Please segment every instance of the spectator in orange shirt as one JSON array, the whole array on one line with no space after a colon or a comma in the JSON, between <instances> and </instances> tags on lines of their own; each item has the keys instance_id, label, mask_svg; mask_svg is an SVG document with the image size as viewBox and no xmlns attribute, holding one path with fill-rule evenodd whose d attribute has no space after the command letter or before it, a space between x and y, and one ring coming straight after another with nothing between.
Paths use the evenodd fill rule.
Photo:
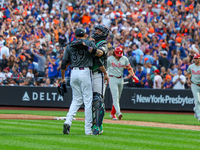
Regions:
<instances>
[{"instance_id":1,"label":"spectator in orange shirt","mask_svg":"<svg viewBox=\"0 0 200 150\"><path fill-rule=\"evenodd\" d=\"M86 23L89 24L91 19L90 13L89 12L91 11L87 10L86 11L84 10L83 9L83 13L81 17L82 19L81 18L82 24Z\"/></svg>"}]
</instances>

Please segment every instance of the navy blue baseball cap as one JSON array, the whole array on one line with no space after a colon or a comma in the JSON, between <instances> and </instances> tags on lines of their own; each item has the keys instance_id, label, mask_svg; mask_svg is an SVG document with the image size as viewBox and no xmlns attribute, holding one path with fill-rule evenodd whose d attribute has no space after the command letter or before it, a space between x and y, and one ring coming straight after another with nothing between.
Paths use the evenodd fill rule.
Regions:
<instances>
[{"instance_id":1,"label":"navy blue baseball cap","mask_svg":"<svg viewBox=\"0 0 200 150\"><path fill-rule=\"evenodd\" d=\"M39 51L40 54L45 55L45 51L41 49Z\"/></svg>"},{"instance_id":2,"label":"navy blue baseball cap","mask_svg":"<svg viewBox=\"0 0 200 150\"><path fill-rule=\"evenodd\" d=\"M175 44L175 41L173 41L169 42L173 45Z\"/></svg>"},{"instance_id":3,"label":"navy blue baseball cap","mask_svg":"<svg viewBox=\"0 0 200 150\"><path fill-rule=\"evenodd\" d=\"M149 49L153 49L153 47L151 46L149 46Z\"/></svg>"},{"instance_id":4,"label":"navy blue baseball cap","mask_svg":"<svg viewBox=\"0 0 200 150\"><path fill-rule=\"evenodd\" d=\"M94 21L94 22L97 21L93 18L92 17L91 22Z\"/></svg>"},{"instance_id":5,"label":"navy blue baseball cap","mask_svg":"<svg viewBox=\"0 0 200 150\"><path fill-rule=\"evenodd\" d=\"M86 34L86 30L82 28L79 28L75 30L75 35L78 37L82 37Z\"/></svg>"}]
</instances>

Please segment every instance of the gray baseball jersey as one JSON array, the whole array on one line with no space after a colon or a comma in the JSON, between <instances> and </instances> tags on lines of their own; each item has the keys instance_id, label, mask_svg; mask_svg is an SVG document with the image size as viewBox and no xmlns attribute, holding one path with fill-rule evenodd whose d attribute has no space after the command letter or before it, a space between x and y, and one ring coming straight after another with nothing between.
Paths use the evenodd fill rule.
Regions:
<instances>
[{"instance_id":1,"label":"gray baseball jersey","mask_svg":"<svg viewBox=\"0 0 200 150\"><path fill-rule=\"evenodd\" d=\"M68 61L66 62L70 62L72 68L73 67L88 67L92 68L93 64L93 59L92 54L82 48L77 49L77 48L70 47L70 43L66 48L63 56L63 60ZM94 42L93 41L83 40L84 43L88 46L95 46Z\"/></svg>"},{"instance_id":2,"label":"gray baseball jersey","mask_svg":"<svg viewBox=\"0 0 200 150\"><path fill-rule=\"evenodd\" d=\"M108 51L107 42L106 40L101 40L103 41L100 41L97 43L96 44L97 49L99 49L103 51L104 52L104 56L101 57L101 60L105 68L107 67L107 55ZM100 71L98 66L94 61L93 69L92 67L93 72Z\"/></svg>"},{"instance_id":3,"label":"gray baseball jersey","mask_svg":"<svg viewBox=\"0 0 200 150\"><path fill-rule=\"evenodd\" d=\"M191 74L191 81L195 84L200 84L200 66L196 66L195 64L192 64L188 67L187 72Z\"/></svg>"},{"instance_id":4,"label":"gray baseball jersey","mask_svg":"<svg viewBox=\"0 0 200 150\"><path fill-rule=\"evenodd\" d=\"M108 74L110 75L117 76L115 77L123 76L124 67L130 64L130 63L127 57L126 56L122 56L119 60L119 62L114 56L110 56L109 58L108 56L107 64L108 70Z\"/></svg>"}]
</instances>

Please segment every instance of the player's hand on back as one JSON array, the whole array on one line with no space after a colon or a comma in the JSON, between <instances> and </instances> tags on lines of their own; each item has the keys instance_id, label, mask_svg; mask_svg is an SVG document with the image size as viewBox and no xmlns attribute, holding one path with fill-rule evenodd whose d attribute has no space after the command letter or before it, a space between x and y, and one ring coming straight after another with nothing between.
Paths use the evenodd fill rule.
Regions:
<instances>
[{"instance_id":1,"label":"player's hand on back","mask_svg":"<svg viewBox=\"0 0 200 150\"><path fill-rule=\"evenodd\" d=\"M95 39L90 37L89 36L89 41L95 41Z\"/></svg>"}]
</instances>

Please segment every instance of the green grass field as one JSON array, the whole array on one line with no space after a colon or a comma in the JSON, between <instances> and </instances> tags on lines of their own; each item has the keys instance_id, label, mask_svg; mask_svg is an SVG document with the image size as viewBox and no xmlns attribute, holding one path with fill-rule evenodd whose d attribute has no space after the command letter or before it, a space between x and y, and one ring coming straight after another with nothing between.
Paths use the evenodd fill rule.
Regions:
<instances>
[{"instance_id":1,"label":"green grass field","mask_svg":"<svg viewBox=\"0 0 200 150\"><path fill-rule=\"evenodd\" d=\"M177 124L194 125L200 125L200 122L197 121L197 119L195 119L193 115L172 114L152 114L134 113L123 113L123 120L127 120L142 121L152 122L167 123ZM0 110L0 114L25 114L36 115L49 116L53 116L62 117L66 116L67 112L65 111L45 111L27 110ZM77 112L76 118L84 118L84 113L82 112ZM104 118L106 119L110 119L109 114L110 116L110 113L106 113Z\"/></svg>"},{"instance_id":2,"label":"green grass field","mask_svg":"<svg viewBox=\"0 0 200 150\"><path fill-rule=\"evenodd\" d=\"M74 121L72 125L71 130L69 135L65 135L62 133L63 125L63 120L58 121L56 120L0 120L0 150L6 150L8 149L13 150L17 149L21 150L28 149L30 150L35 149L35 150L42 149L46 150L57 149L61 150L62 149L72 150L85 149L89 150L91 149L104 150L102 149L111 150L121 149L126 150L187 150L195 150L200 149L200 131L183 130L177 129L173 129L150 127L136 126L130 125L110 124L104 123L104 131L103 135L95 136L88 136L84 135L84 122L80 121ZM192 115L177 115L169 114L171 115L161 114L132 114L124 113L124 120L152 121L153 122L163 122L179 124L198 125L200 124ZM0 114L32 114L36 115L57 116L65 116L67 112L61 111L49 111L5 110L0 110ZM78 112L76 117L83 117L83 112ZM104 118L109 118L108 112Z\"/></svg>"}]
</instances>

